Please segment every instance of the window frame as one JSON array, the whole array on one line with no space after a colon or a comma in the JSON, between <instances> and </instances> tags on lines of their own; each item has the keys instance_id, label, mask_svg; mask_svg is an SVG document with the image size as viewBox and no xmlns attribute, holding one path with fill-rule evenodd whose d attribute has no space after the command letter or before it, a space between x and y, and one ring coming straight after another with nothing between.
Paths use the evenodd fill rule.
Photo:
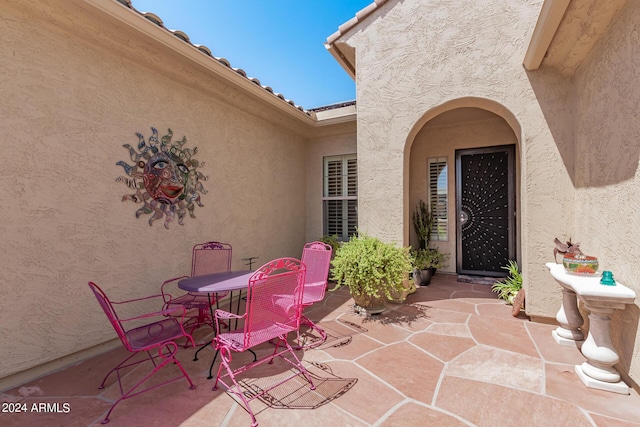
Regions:
<instances>
[{"instance_id":1,"label":"window frame","mask_svg":"<svg viewBox=\"0 0 640 427\"><path fill-rule=\"evenodd\" d=\"M355 233L355 229L358 221L357 214L358 187L357 182L357 154L351 154L328 156L323 157L323 186L322 193L323 215L323 234L336 234L341 242L349 240L350 236ZM329 226L329 201L342 201L340 209L341 213L342 230L341 234L333 233ZM329 195L330 189L330 181L329 168L330 162L341 161L341 171L342 181L339 195ZM355 201L355 224L352 223L352 228L349 227L349 201ZM355 160L355 175L349 175L349 162Z\"/></svg>"},{"instance_id":2,"label":"window frame","mask_svg":"<svg viewBox=\"0 0 640 427\"><path fill-rule=\"evenodd\" d=\"M434 220L431 232L431 241L448 241L450 233L449 218L449 164L447 156L427 157L427 197L429 209L433 210ZM436 175L435 184L432 179ZM444 176L441 175L444 169ZM440 167L439 171L436 169Z\"/></svg>"}]
</instances>

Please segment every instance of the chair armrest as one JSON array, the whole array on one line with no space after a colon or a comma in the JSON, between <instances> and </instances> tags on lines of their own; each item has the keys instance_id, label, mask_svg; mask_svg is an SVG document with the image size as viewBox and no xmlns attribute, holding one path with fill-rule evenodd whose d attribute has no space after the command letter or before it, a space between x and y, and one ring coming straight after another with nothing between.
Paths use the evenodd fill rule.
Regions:
<instances>
[{"instance_id":1,"label":"chair armrest","mask_svg":"<svg viewBox=\"0 0 640 427\"><path fill-rule=\"evenodd\" d=\"M112 304L125 304L133 302L141 301L150 299L155 298L163 298L163 294L154 294L156 295L152 295L134 299L122 301L111 301Z\"/></svg>"},{"instance_id":2,"label":"chair armrest","mask_svg":"<svg viewBox=\"0 0 640 427\"><path fill-rule=\"evenodd\" d=\"M177 277L164 281L161 286L161 293L165 304L169 303L173 297L172 297L170 293L166 292L165 291L165 286L176 281L184 279L190 277L188 276L179 276L181 277Z\"/></svg>"},{"instance_id":3,"label":"chair armrest","mask_svg":"<svg viewBox=\"0 0 640 427\"><path fill-rule=\"evenodd\" d=\"M161 310L161 311L142 314L140 315L125 319L118 319L122 322L137 320L154 317L166 317L175 312L180 312L183 318L185 313L185 308L182 306L176 306L171 308Z\"/></svg>"},{"instance_id":4,"label":"chair armrest","mask_svg":"<svg viewBox=\"0 0 640 427\"><path fill-rule=\"evenodd\" d=\"M214 315L216 319L223 319L227 320L232 319L240 319L245 317L245 315L237 315L226 311L224 310L219 309L215 310Z\"/></svg>"},{"instance_id":5,"label":"chair armrest","mask_svg":"<svg viewBox=\"0 0 640 427\"><path fill-rule=\"evenodd\" d=\"M220 335L220 320L243 319L246 317L246 313L242 315L237 315L220 309L216 309L214 313L216 335Z\"/></svg>"}]
</instances>

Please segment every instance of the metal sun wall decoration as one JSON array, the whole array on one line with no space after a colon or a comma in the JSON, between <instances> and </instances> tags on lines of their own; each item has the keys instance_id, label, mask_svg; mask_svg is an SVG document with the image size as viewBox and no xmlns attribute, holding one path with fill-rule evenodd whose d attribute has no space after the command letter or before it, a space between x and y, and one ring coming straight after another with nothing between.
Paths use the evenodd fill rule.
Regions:
<instances>
[{"instance_id":1,"label":"metal sun wall decoration","mask_svg":"<svg viewBox=\"0 0 640 427\"><path fill-rule=\"evenodd\" d=\"M201 202L201 194L207 193L201 182L209 179L197 169L204 166L204 162L199 162L193 157L197 152L197 146L192 149L183 147L187 141L186 136L179 141L171 142L173 134L172 130L168 128L168 132L159 142L157 129L151 127L152 134L146 142L142 133L136 133L139 139L137 150L127 143L122 146L129 150L131 161L135 164L131 165L123 161L117 161L116 165L122 166L127 175L118 177L116 181L122 181L130 188L136 191L132 194L126 194L122 197L122 201L130 200L144 205L136 211L136 219L145 214L153 214L149 220L150 227L155 220L165 217L164 225L168 230L170 222L177 218L179 224L184 225L183 220L187 213L194 219L195 205L204 206Z\"/></svg>"}]
</instances>

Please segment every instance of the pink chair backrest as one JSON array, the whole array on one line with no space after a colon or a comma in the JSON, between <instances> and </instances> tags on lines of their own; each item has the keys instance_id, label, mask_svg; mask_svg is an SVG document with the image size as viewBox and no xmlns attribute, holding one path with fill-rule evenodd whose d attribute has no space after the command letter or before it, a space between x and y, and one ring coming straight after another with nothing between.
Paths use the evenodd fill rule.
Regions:
<instances>
[{"instance_id":1,"label":"pink chair backrest","mask_svg":"<svg viewBox=\"0 0 640 427\"><path fill-rule=\"evenodd\" d=\"M301 311L301 300L304 286L305 268L301 261L293 258L281 258L272 261L259 268L249 279L246 308L246 318L244 328L244 349L248 348L274 338L285 332L289 332L297 329L298 321Z\"/></svg>"},{"instance_id":2,"label":"pink chair backrest","mask_svg":"<svg viewBox=\"0 0 640 427\"><path fill-rule=\"evenodd\" d=\"M331 246L322 242L314 241L316 242L307 243L304 247L301 261L306 265L306 271L304 292L304 296L303 300L305 305L322 300L326 290L332 252Z\"/></svg>"},{"instance_id":3,"label":"pink chair backrest","mask_svg":"<svg viewBox=\"0 0 640 427\"><path fill-rule=\"evenodd\" d=\"M123 328L110 300L99 286L92 282L88 282L88 284L106 315L121 341L127 350L132 351L132 349L126 337L126 333Z\"/></svg>"},{"instance_id":4,"label":"pink chair backrest","mask_svg":"<svg viewBox=\"0 0 640 427\"><path fill-rule=\"evenodd\" d=\"M191 275L192 277L209 274L231 271L232 248L230 244L217 242L213 241L195 245L192 254L192 270Z\"/></svg>"}]
</instances>

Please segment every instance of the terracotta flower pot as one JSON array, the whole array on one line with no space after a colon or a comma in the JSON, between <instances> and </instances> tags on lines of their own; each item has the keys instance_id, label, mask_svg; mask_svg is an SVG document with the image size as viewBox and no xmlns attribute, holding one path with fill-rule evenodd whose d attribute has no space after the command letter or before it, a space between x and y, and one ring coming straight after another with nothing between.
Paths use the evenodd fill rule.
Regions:
<instances>
[{"instance_id":1,"label":"terracotta flower pot","mask_svg":"<svg viewBox=\"0 0 640 427\"><path fill-rule=\"evenodd\" d=\"M401 292L393 291L391 293L392 298L388 299L390 302L399 304L404 302L406 300L407 296L415 292L416 292L416 284L408 279L404 279L402 283L404 288Z\"/></svg>"},{"instance_id":2,"label":"terracotta flower pot","mask_svg":"<svg viewBox=\"0 0 640 427\"><path fill-rule=\"evenodd\" d=\"M377 314L382 313L386 309L385 298L382 297L378 298L372 296L361 294L351 294L355 302L357 307L359 307L367 313L365 314Z\"/></svg>"}]
</instances>

